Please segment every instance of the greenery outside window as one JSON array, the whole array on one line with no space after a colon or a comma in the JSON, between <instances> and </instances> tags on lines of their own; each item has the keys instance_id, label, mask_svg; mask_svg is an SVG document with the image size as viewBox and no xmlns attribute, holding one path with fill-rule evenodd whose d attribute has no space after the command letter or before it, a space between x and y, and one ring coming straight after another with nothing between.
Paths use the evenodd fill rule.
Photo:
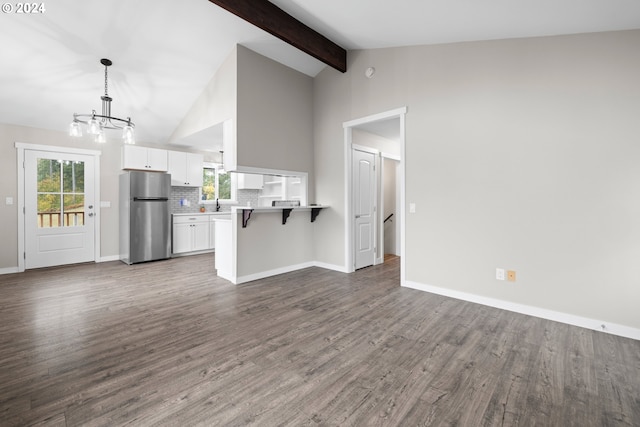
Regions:
<instances>
[{"instance_id":1,"label":"greenery outside window","mask_svg":"<svg viewBox=\"0 0 640 427\"><path fill-rule=\"evenodd\" d=\"M200 197L201 203L215 203L217 199L221 203L235 203L236 184L235 183L235 175L227 172L220 172L220 165L212 163L205 162L203 166L203 184Z\"/></svg>"}]
</instances>

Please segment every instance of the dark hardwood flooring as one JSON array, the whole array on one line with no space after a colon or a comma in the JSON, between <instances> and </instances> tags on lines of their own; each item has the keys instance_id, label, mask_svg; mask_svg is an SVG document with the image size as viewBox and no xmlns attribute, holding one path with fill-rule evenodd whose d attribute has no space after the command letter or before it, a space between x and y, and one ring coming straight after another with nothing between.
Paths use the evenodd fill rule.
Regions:
<instances>
[{"instance_id":1,"label":"dark hardwood flooring","mask_svg":"<svg viewBox=\"0 0 640 427\"><path fill-rule=\"evenodd\" d=\"M0 276L0 425L5 426L148 426L240 425L407 426L640 426L640 342L399 287L399 259L349 275L312 268L237 286L216 278L211 254L130 266L115 262L35 270L20 274Z\"/></svg>"}]
</instances>

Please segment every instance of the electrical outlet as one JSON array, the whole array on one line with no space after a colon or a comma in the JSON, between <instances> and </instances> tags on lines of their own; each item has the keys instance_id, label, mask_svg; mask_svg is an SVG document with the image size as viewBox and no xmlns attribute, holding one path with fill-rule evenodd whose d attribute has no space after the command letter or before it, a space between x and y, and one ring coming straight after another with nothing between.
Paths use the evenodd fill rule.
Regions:
<instances>
[{"instance_id":1,"label":"electrical outlet","mask_svg":"<svg viewBox=\"0 0 640 427\"><path fill-rule=\"evenodd\" d=\"M504 281L505 279L505 269L500 268L496 268L496 279Z\"/></svg>"},{"instance_id":2,"label":"electrical outlet","mask_svg":"<svg viewBox=\"0 0 640 427\"><path fill-rule=\"evenodd\" d=\"M510 271L507 271L507 280L513 282L517 281L516 280L516 272L512 270L508 270Z\"/></svg>"}]
</instances>

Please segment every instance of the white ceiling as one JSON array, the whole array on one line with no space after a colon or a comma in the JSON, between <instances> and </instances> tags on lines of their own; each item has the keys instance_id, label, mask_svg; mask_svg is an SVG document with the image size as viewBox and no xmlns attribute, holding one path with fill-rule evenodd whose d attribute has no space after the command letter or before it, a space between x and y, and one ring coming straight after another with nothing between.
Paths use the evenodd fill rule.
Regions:
<instances>
[{"instance_id":1,"label":"white ceiling","mask_svg":"<svg viewBox=\"0 0 640 427\"><path fill-rule=\"evenodd\" d=\"M0 13L0 122L66 131L74 113L90 113L92 109L100 110L100 97L104 91L103 68L99 63L100 58L109 58L115 63L109 70L109 94L113 97L112 114L118 117L130 116L135 122L138 142L164 143L237 42L314 77L325 65L302 53L205 0L141 0L135 1L57 0L44 3L46 10L43 14L20 15L13 13ZM299 1L271 0L278 6L347 49L357 49L605 31L640 28L640 0L538 0L534 1L492 0L348 0Z\"/></svg>"}]
</instances>

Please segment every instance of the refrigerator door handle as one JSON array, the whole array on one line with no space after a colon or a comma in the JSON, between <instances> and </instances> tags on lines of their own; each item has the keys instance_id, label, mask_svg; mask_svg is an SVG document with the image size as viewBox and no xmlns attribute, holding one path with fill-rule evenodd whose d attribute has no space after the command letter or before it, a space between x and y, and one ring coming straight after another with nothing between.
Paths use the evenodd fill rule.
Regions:
<instances>
[{"instance_id":1,"label":"refrigerator door handle","mask_svg":"<svg viewBox=\"0 0 640 427\"><path fill-rule=\"evenodd\" d=\"M168 198L162 197L135 197L134 196L133 201L155 201L164 202L168 201Z\"/></svg>"}]
</instances>

